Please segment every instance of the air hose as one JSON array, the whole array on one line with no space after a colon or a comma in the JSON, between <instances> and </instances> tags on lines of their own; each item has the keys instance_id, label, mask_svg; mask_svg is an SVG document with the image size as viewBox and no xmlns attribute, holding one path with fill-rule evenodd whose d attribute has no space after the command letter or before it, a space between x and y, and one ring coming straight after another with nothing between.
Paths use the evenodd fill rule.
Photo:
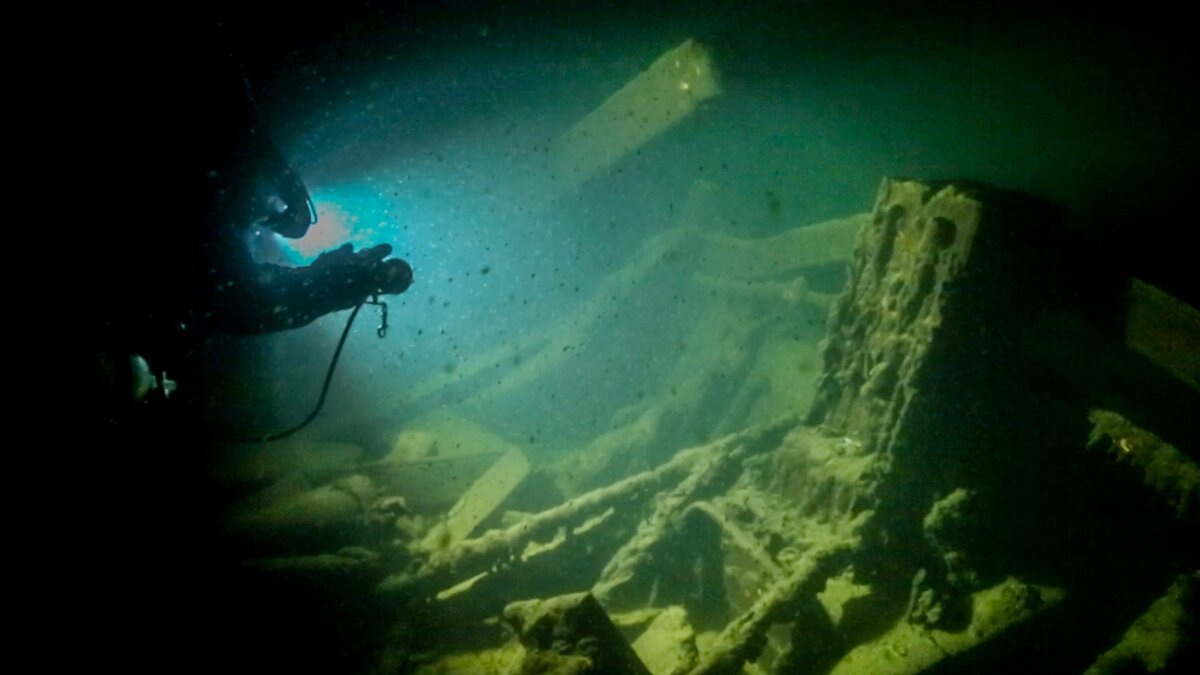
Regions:
<instances>
[{"instance_id":1,"label":"air hose","mask_svg":"<svg viewBox=\"0 0 1200 675\"><path fill-rule=\"evenodd\" d=\"M371 300L365 300L355 305L346 322L328 367L318 400L313 410L303 421L285 430L257 437L230 438L220 439L226 442L237 443L266 443L281 440L289 437L304 428L315 419L321 410L326 399L337 364L351 328L363 304L379 305L381 309L381 323L377 330L377 336L381 338L385 337L388 326L387 303L378 300L378 296L374 296Z\"/></svg>"}]
</instances>

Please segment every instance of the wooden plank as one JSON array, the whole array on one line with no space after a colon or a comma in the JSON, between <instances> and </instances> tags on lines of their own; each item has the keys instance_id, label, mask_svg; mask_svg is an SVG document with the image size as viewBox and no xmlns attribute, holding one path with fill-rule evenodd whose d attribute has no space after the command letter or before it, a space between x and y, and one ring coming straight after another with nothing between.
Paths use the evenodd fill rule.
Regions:
<instances>
[{"instance_id":1,"label":"wooden plank","mask_svg":"<svg viewBox=\"0 0 1200 675\"><path fill-rule=\"evenodd\" d=\"M525 478L529 471L529 463L521 449L513 448L503 455L466 491L440 524L431 530L422 543L423 548L434 550L463 541L474 531L476 527L500 506Z\"/></svg>"},{"instance_id":2,"label":"wooden plank","mask_svg":"<svg viewBox=\"0 0 1200 675\"><path fill-rule=\"evenodd\" d=\"M1128 291L1125 318L1125 342L1129 348L1160 366L1193 389L1200 390L1200 311L1164 292L1138 279L1132 279Z\"/></svg>"},{"instance_id":3,"label":"wooden plank","mask_svg":"<svg viewBox=\"0 0 1200 675\"><path fill-rule=\"evenodd\" d=\"M700 103L721 92L707 49L689 39L665 53L556 140L549 149L549 167L566 192L609 168L654 138L688 117Z\"/></svg>"}]
</instances>

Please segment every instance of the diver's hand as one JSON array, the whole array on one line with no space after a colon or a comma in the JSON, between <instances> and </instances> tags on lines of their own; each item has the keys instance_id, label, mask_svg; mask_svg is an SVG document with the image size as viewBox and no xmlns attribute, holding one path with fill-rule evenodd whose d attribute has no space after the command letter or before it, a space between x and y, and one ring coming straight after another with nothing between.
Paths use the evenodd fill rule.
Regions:
<instances>
[{"instance_id":1,"label":"diver's hand","mask_svg":"<svg viewBox=\"0 0 1200 675\"><path fill-rule=\"evenodd\" d=\"M312 263L312 267L330 271L339 268L338 272L345 275L344 282L355 287L364 295L377 293L396 294L404 292L412 283L413 275L411 267L401 259L384 260L393 251L389 244L381 244L354 253L351 243L323 253Z\"/></svg>"},{"instance_id":2,"label":"diver's hand","mask_svg":"<svg viewBox=\"0 0 1200 675\"><path fill-rule=\"evenodd\" d=\"M356 256L374 249L369 249L358 254L353 253L353 246L347 243L334 250L322 252L312 263L312 267L329 267L353 264ZM390 252L390 246L387 251Z\"/></svg>"},{"instance_id":3,"label":"diver's hand","mask_svg":"<svg viewBox=\"0 0 1200 675\"><path fill-rule=\"evenodd\" d=\"M392 251L392 247L387 244L381 244L361 251L357 254L360 258L372 286L373 291L386 294L396 294L404 292L411 284L413 279L413 271L406 261L398 259L384 260Z\"/></svg>"}]
</instances>

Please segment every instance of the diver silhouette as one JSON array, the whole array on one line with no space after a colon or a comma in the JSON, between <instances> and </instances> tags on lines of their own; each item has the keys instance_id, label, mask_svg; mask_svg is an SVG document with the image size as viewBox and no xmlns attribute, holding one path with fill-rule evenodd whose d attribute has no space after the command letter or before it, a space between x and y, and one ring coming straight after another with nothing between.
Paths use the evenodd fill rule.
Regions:
<instances>
[{"instance_id":1,"label":"diver silhouette","mask_svg":"<svg viewBox=\"0 0 1200 675\"><path fill-rule=\"evenodd\" d=\"M164 371L179 372L199 342L214 334L253 335L297 328L331 312L356 307L372 296L403 293L412 283L412 268L403 260L388 257L393 251L387 243L356 251L348 244L322 254L312 264L296 267L257 260L249 244L253 234L270 231L288 239L302 237L316 220L315 208L302 181L267 135L241 65L225 45L224 36L215 30L122 54L120 44L104 55L104 73L131 73L135 76L108 79L102 88L107 105L98 105L87 118L86 149L90 157L112 159L76 190L88 203L107 206L103 226L80 228L84 284L98 301L85 304L86 324L94 333L98 395L102 398L136 398L149 392L170 393ZM146 53L156 53L169 76L143 82Z\"/></svg>"}]
</instances>

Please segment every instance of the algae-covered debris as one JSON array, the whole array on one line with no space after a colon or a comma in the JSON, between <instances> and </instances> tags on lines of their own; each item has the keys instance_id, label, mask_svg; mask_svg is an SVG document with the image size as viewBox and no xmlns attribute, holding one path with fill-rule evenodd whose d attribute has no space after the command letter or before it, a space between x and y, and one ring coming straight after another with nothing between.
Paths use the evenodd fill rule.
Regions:
<instances>
[{"instance_id":1,"label":"algae-covered debris","mask_svg":"<svg viewBox=\"0 0 1200 675\"><path fill-rule=\"evenodd\" d=\"M591 675L651 675L591 593L583 592L550 598L514 602L504 609L504 619L516 632L527 653L521 673L576 673Z\"/></svg>"},{"instance_id":2,"label":"algae-covered debris","mask_svg":"<svg viewBox=\"0 0 1200 675\"><path fill-rule=\"evenodd\" d=\"M520 671L527 654L519 642L513 640L497 648L481 650L474 652L448 655L423 666L417 671L417 675L461 675L465 673L473 673L493 675L517 675ZM381 664L380 672L388 672L400 669L400 665Z\"/></svg>"},{"instance_id":3,"label":"algae-covered debris","mask_svg":"<svg viewBox=\"0 0 1200 675\"><path fill-rule=\"evenodd\" d=\"M672 606L666 608L657 615L646 629L634 642L632 647L652 675L669 675L690 670L696 663L699 657L695 640L695 633L689 621L686 610L681 606Z\"/></svg>"},{"instance_id":4,"label":"algae-covered debris","mask_svg":"<svg viewBox=\"0 0 1200 675\"><path fill-rule=\"evenodd\" d=\"M853 649L830 671L832 675L850 675L858 673L872 673L876 675L907 675L923 672L939 662L967 651L1062 600L1063 595L1060 589L1031 585L1009 577L1000 584L971 594L971 623L962 630L944 631L913 623L902 618L886 633Z\"/></svg>"},{"instance_id":5,"label":"algae-covered debris","mask_svg":"<svg viewBox=\"0 0 1200 675\"><path fill-rule=\"evenodd\" d=\"M986 472L993 452L1007 451L1010 441L983 433L1012 399L982 396L970 410L956 405L989 381L956 376L994 345L993 334L974 325L994 294L963 270L1012 252L975 246L1007 223L984 208L988 194L904 181L885 181L875 214L812 232L809 242L842 241L847 225L862 221L853 277L833 310L822 354L824 368L812 410L810 346L794 347L755 314L792 311L809 299L800 249L827 262L836 248L805 247L791 232L753 245L681 228L645 246L630 265L614 273L592 302L551 331L521 345L511 376L465 396L458 406L476 408L525 390L567 364L568 346L597 343L603 317L678 260L708 260L686 280L709 304L694 327L680 332L682 354L662 387L615 411L612 426L544 470L540 451L524 452L495 432L467 422L408 424L391 438L391 453L291 502L270 501L276 520L314 513L339 524L366 522L372 550L260 559L259 569L319 579L349 571L375 585L378 604L396 613L377 673L614 673L714 675L811 672L916 673L946 662L1060 602L1065 592L1017 580L1024 570L1002 569L1008 581L992 575L979 540L1003 534L984 501L989 490L1016 504L1029 486ZM1096 411L1096 440L1107 437L1181 513L1195 504L1196 468L1171 447L1112 413ZM564 500L521 501L519 484L554 483ZM435 500L426 472L439 470L454 477L454 493ZM417 387L418 399L444 394L453 383L440 381ZM485 373L498 354L486 354L456 372Z\"/></svg>"},{"instance_id":6,"label":"algae-covered debris","mask_svg":"<svg viewBox=\"0 0 1200 675\"><path fill-rule=\"evenodd\" d=\"M1084 675L1102 675L1131 672L1159 672L1177 663L1180 652L1185 648L1196 649L1195 628L1198 599L1197 588L1200 583L1200 572L1178 576L1165 595L1154 602L1146 612L1136 619L1117 644L1098 658Z\"/></svg>"},{"instance_id":7,"label":"algae-covered debris","mask_svg":"<svg viewBox=\"0 0 1200 675\"><path fill-rule=\"evenodd\" d=\"M1200 466L1157 436L1137 426L1116 412L1095 409L1089 412L1089 418L1094 426L1087 445L1094 446L1108 439L1108 450L1114 453L1120 461L1128 461L1143 472L1145 483L1165 499L1175 510L1177 516L1183 518L1192 514L1200 500Z\"/></svg>"}]
</instances>

